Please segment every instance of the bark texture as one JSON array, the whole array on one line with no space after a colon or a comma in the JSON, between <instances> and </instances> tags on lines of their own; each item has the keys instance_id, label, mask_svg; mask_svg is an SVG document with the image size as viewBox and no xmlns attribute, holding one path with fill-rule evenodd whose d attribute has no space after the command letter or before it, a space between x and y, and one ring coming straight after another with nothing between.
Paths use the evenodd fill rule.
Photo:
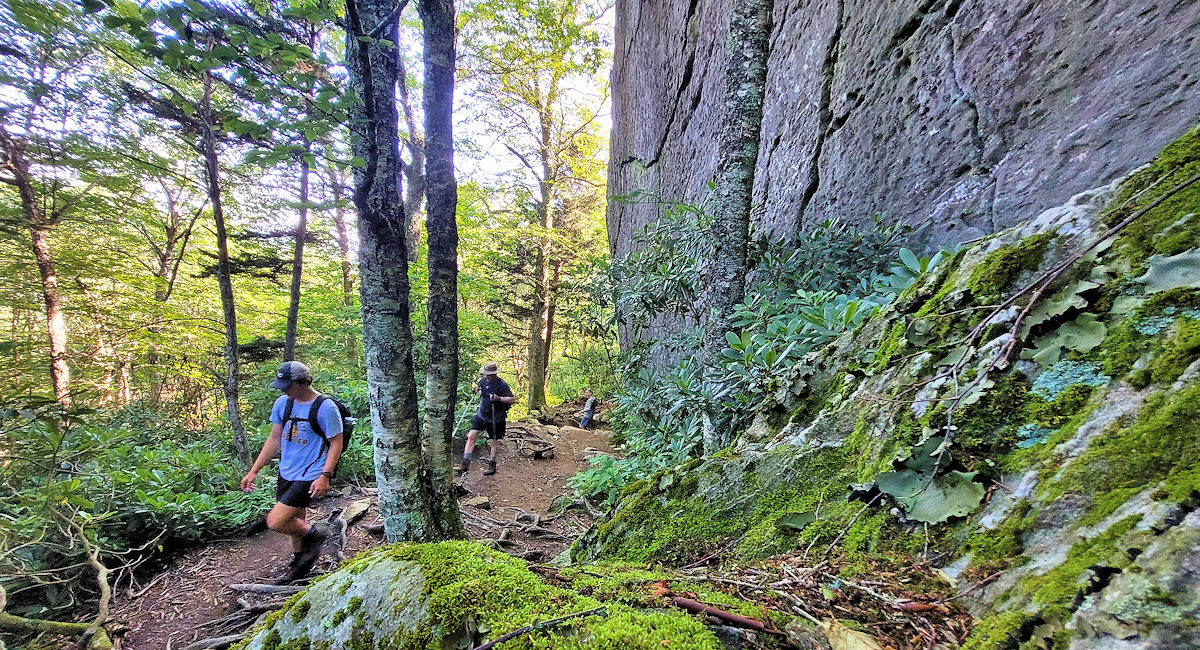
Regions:
<instances>
[{"instance_id":1,"label":"bark texture","mask_svg":"<svg viewBox=\"0 0 1200 650\"><path fill-rule=\"evenodd\" d=\"M47 322L47 330L50 346L51 377L55 400L66 406L70 401L70 371L67 362L67 333L58 286L58 280L49 239L50 232L74 202L70 201L48 214L43 209L44 204L35 191L30 161L25 154L27 143L23 138L11 134L0 124L0 168L9 175L0 177L0 181L15 186L19 194L25 225L30 231L32 247L39 272Z\"/></svg>"},{"instance_id":2,"label":"bark texture","mask_svg":"<svg viewBox=\"0 0 1200 650\"><path fill-rule=\"evenodd\" d=\"M365 161L364 167L354 170L354 202L358 211L360 288L363 319L363 341L373 433L375 466L380 506L388 541L424 541L437 538L431 483L421 447L410 316L407 243L407 222L401 196L398 115L394 93L398 77L396 53L368 35L396 43L398 31L395 19L398 3L393 0L350 0L346 6L347 22L346 55L351 91L361 99L350 119L362 127L351 131L351 151Z\"/></svg>"},{"instance_id":3,"label":"bark texture","mask_svg":"<svg viewBox=\"0 0 1200 650\"><path fill-rule=\"evenodd\" d=\"M727 67L723 127L721 134L711 237L712 241L708 306L705 337L705 355L711 360L723 349L734 306L741 302L745 293L749 223L762 117L771 24L772 0L739 0L734 3L726 46Z\"/></svg>"},{"instance_id":4,"label":"bark texture","mask_svg":"<svg viewBox=\"0 0 1200 650\"><path fill-rule=\"evenodd\" d=\"M528 411L543 411L547 406L545 385L551 340L551 310L555 299L551 284L551 262L553 242L549 232L555 227L553 203L558 189L558 166L553 159L552 142L552 117L546 107L540 109L540 152L542 171L539 187L540 194L537 208L540 228L533 272L533 292L531 306L530 335L526 364L528 387ZM555 87L550 90L552 96L557 91ZM550 107L551 102L547 100L545 106Z\"/></svg>"},{"instance_id":5,"label":"bark texture","mask_svg":"<svg viewBox=\"0 0 1200 650\"><path fill-rule=\"evenodd\" d=\"M458 236L456 220L457 188L454 167L453 134L453 106L456 40L453 0L421 0L419 10L424 29L424 60L425 168L427 211L429 292L428 299L428 363L425 391L425 415L423 435L428 451L427 463L433 482L433 509L441 527L440 533L443 538L464 536L453 486L452 441L456 419L459 362L457 286L457 258Z\"/></svg>"}]
</instances>

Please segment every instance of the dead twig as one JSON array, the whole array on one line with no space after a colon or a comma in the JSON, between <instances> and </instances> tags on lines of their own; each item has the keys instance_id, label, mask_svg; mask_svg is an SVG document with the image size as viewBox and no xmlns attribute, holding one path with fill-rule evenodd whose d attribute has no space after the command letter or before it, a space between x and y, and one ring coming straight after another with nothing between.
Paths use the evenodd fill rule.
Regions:
<instances>
[{"instance_id":1,"label":"dead twig","mask_svg":"<svg viewBox=\"0 0 1200 650\"><path fill-rule=\"evenodd\" d=\"M303 585L274 585L250 583L248 584L232 584L228 586L232 590L242 592L262 594L294 594L304 590L307 587Z\"/></svg>"},{"instance_id":2,"label":"dead twig","mask_svg":"<svg viewBox=\"0 0 1200 650\"><path fill-rule=\"evenodd\" d=\"M500 644L527 633L555 626L572 619L596 615L602 616L607 615L607 609L603 607L578 612L557 618L525 626L504 635L494 640L476 647L472 650L489 650Z\"/></svg>"},{"instance_id":3,"label":"dead twig","mask_svg":"<svg viewBox=\"0 0 1200 650\"><path fill-rule=\"evenodd\" d=\"M702 613L739 627L756 630L761 632L778 634L778 631L770 629L758 620L716 608L689 598L674 596L671 601L675 606L696 614Z\"/></svg>"}]
</instances>

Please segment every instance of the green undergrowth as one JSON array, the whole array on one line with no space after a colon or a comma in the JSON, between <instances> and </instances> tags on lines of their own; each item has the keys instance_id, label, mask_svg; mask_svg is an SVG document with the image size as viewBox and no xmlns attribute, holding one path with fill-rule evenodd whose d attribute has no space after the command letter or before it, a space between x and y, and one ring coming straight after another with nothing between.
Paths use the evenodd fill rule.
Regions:
<instances>
[{"instance_id":1,"label":"green undergrowth","mask_svg":"<svg viewBox=\"0 0 1200 650\"><path fill-rule=\"evenodd\" d=\"M507 649L546 649L600 647L644 648L681 647L715 650L721 646L700 621L683 612L661 609L641 610L644 599L636 596L638 586L668 575L623 566L564 569L563 576L572 576L567 585L554 586L529 570L523 561L464 540L429 544L399 544L368 550L355 557L330 578L359 575L365 565L385 559L419 564L423 578L422 594L431 614L430 622L415 630L399 630L389 638L377 639L369 630L357 628L367 623L360 613L355 620L356 629L347 648L403 648L441 650L443 637L461 630L479 629L492 639L528 624L604 606L607 614L573 620L547 630L524 634L504 644ZM283 609L272 614L265 623L268 628L288 616L301 618L308 613L303 593L291 599ZM321 647L305 638L283 640L276 628L267 635L264 650ZM334 626L355 615L363 600L359 598L340 611L330 613ZM705 596L723 604L734 602L721 593L705 591ZM737 609L749 611L744 603Z\"/></svg>"}]
</instances>

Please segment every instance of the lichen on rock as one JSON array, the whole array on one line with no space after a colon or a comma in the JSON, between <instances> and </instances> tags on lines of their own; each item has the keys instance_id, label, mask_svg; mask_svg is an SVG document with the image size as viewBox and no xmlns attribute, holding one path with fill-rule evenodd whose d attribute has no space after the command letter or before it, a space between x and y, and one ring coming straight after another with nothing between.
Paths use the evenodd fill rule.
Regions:
<instances>
[{"instance_id":1,"label":"lichen on rock","mask_svg":"<svg viewBox=\"0 0 1200 650\"><path fill-rule=\"evenodd\" d=\"M825 546L849 564L934 561L966 579L995 578L962 599L979 619L966 647L1145 648L1195 645L1200 595L1196 513L1200 503L1200 299L1193 260L1200 259L1200 183L1155 203L1200 170L1200 129L1194 128L1165 149L1159 158L1121 183L1098 188L1036 218L966 248L854 331L809 354L775 394L775 411L790 414L781 422L764 417L723 456L669 470L629 487L608 516L596 522L571 551L576 559L683 562L728 544L744 558L802 548L820 554ZM948 511L937 481L969 481L987 494L980 505L961 501ZM916 451L940 459L924 473L908 465ZM1106 230L1136 214L1142 215L1114 237ZM933 514L913 508L916 498L932 498Z\"/></svg>"}]
</instances>

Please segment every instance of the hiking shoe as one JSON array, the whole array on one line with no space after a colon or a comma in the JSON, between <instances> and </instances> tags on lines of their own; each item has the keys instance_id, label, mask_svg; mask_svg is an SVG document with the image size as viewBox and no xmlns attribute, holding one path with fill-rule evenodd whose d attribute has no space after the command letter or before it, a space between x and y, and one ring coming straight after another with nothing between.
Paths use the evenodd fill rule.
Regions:
<instances>
[{"instance_id":1,"label":"hiking shoe","mask_svg":"<svg viewBox=\"0 0 1200 650\"><path fill-rule=\"evenodd\" d=\"M457 466L455 470L455 474L460 476L466 474L469 470L470 460L464 459L459 466Z\"/></svg>"},{"instance_id":2,"label":"hiking shoe","mask_svg":"<svg viewBox=\"0 0 1200 650\"><path fill-rule=\"evenodd\" d=\"M487 468L483 472L484 475L494 475L497 470L497 462L494 460L486 460Z\"/></svg>"},{"instance_id":3,"label":"hiking shoe","mask_svg":"<svg viewBox=\"0 0 1200 650\"><path fill-rule=\"evenodd\" d=\"M328 535L321 525L314 524L301 541L301 549L296 559L296 564L291 567L290 579L294 580L306 576L312 569L321 554L323 545Z\"/></svg>"}]
</instances>

